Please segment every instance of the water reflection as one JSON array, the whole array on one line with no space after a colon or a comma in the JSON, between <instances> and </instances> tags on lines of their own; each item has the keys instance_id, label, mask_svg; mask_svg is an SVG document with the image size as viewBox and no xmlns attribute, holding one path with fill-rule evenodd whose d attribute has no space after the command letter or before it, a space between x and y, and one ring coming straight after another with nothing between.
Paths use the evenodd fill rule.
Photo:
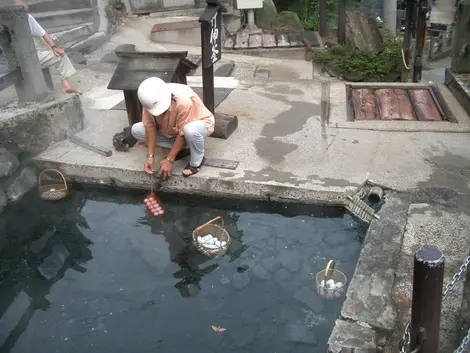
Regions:
<instances>
[{"instance_id":1,"label":"water reflection","mask_svg":"<svg viewBox=\"0 0 470 353\"><path fill-rule=\"evenodd\" d=\"M0 231L1 243L5 245L0 250L0 321L1 325L0 338L0 353L9 353L14 347L19 338L27 329L31 319L37 310L46 311L52 306L47 297L55 283L59 282L69 269L82 273L86 272L85 263L92 259L92 254L89 246L93 243L84 236L79 227L88 227L85 220L80 213L86 201L84 195L78 194L69 198L66 214L62 203L45 204L43 209L28 207L32 204L39 204L39 200L35 199L35 195L31 195L32 203L24 202L10 206L8 211L3 216L3 225Z\"/></svg>"},{"instance_id":2,"label":"water reflection","mask_svg":"<svg viewBox=\"0 0 470 353\"><path fill-rule=\"evenodd\" d=\"M203 277L217 270L219 266L216 259L212 259L203 255L195 249L192 243L192 234L187 231L196 228L211 219L220 216L225 220L225 226L232 238L232 242L230 247L225 255L232 260L238 258L246 247L243 246L242 239L243 232L237 229L237 221L239 217L236 213L229 211L219 211L216 213L212 210L204 213L198 217L194 217L188 213L188 207L183 205L174 205L167 207L164 219L146 217L146 221L141 220L141 223L148 223L153 234L162 235L168 245L168 249L171 261L181 268L172 276L179 281L174 285L183 297L192 297L198 295L201 289L200 284Z\"/></svg>"},{"instance_id":3,"label":"water reflection","mask_svg":"<svg viewBox=\"0 0 470 353\"><path fill-rule=\"evenodd\" d=\"M302 209L295 205L237 204L170 196L163 196L166 212L164 219L145 216L142 202L145 193L113 193L93 190L73 190L67 201L54 203L43 202L33 197L8 209L6 219L0 217L0 353L24 353L45 341L44 352L144 352L160 348L167 353L180 352L191 342L194 352L249 351L311 351L312 331L320 338L330 332L332 323L339 313L340 303L311 303L313 309L293 300L294 295L306 288L312 290L312 274L321 269L328 256L339 260L350 277L360 250L359 243L351 242L358 233L343 212L333 209L317 212L310 206ZM232 239L227 254L217 259L210 259L201 254L191 245L193 229L220 215ZM215 334L210 328L212 324L230 327L224 335ZM324 351L324 343L318 338L318 347ZM305 333L298 338L298 326ZM321 217L307 217L314 212Z\"/></svg>"}]
</instances>

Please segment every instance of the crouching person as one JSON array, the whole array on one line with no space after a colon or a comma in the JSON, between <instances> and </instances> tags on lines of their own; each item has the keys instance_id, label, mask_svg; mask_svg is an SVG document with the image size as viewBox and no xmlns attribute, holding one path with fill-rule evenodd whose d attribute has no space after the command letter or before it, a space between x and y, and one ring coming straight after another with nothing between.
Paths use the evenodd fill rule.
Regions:
<instances>
[{"instance_id":1,"label":"crouching person","mask_svg":"<svg viewBox=\"0 0 470 353\"><path fill-rule=\"evenodd\" d=\"M189 154L190 161L183 171L183 176L188 177L197 173L205 161L205 140L213 133L215 121L213 115L204 105L200 98L189 86L173 83L167 83L156 77L152 77L143 81L138 88L138 97L143 107L142 122L134 124L131 131L133 136L138 140L147 144L148 152L144 168L145 172L150 174L154 173L154 151L156 145L170 150L167 155L160 163L159 177L168 178L172 172L174 161Z\"/></svg>"}]
</instances>

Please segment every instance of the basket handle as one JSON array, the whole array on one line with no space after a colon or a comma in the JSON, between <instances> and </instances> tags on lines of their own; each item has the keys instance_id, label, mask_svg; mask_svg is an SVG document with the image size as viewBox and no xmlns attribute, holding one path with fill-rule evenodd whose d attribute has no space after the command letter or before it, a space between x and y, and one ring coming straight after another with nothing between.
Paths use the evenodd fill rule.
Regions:
<instances>
[{"instance_id":1,"label":"basket handle","mask_svg":"<svg viewBox=\"0 0 470 353\"><path fill-rule=\"evenodd\" d=\"M327 265L325 271L325 276L324 280L325 286L326 288L326 283L328 279L333 273L335 269L335 266L336 264L334 260L330 260Z\"/></svg>"},{"instance_id":2,"label":"basket handle","mask_svg":"<svg viewBox=\"0 0 470 353\"><path fill-rule=\"evenodd\" d=\"M60 175L64 183L65 189L68 190L68 188L66 180L63 174L59 171L55 169L45 169L39 174L38 179L38 185L39 187L43 185L41 184L42 178L42 176L47 172L54 172Z\"/></svg>"},{"instance_id":3,"label":"basket handle","mask_svg":"<svg viewBox=\"0 0 470 353\"><path fill-rule=\"evenodd\" d=\"M222 228L226 228L224 226L224 222L222 217L220 216L218 216L213 219L201 225L195 229L195 233L196 232L200 230L206 226L217 221L220 221Z\"/></svg>"}]
</instances>

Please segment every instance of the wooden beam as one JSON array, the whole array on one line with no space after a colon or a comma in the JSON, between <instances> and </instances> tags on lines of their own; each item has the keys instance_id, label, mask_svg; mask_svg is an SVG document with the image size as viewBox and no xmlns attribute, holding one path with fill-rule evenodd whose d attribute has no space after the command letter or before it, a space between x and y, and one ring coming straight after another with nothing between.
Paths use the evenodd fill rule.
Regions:
<instances>
[{"instance_id":1,"label":"wooden beam","mask_svg":"<svg viewBox=\"0 0 470 353\"><path fill-rule=\"evenodd\" d=\"M109 157L112 155L112 151L104 147L88 142L84 139L75 135L68 138L73 143L78 145L82 147L107 157Z\"/></svg>"}]
</instances>

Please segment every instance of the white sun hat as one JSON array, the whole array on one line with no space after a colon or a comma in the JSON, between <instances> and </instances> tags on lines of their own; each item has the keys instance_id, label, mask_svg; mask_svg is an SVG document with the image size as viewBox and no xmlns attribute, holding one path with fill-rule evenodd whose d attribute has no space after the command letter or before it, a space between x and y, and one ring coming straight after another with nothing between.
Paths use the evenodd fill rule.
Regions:
<instances>
[{"instance_id":1,"label":"white sun hat","mask_svg":"<svg viewBox=\"0 0 470 353\"><path fill-rule=\"evenodd\" d=\"M165 112L170 108L171 102L171 93L166 83L162 79L155 77L151 77L146 79L139 85L138 92L137 91L139 100L144 108L150 112L154 116L158 116Z\"/></svg>"}]
</instances>

